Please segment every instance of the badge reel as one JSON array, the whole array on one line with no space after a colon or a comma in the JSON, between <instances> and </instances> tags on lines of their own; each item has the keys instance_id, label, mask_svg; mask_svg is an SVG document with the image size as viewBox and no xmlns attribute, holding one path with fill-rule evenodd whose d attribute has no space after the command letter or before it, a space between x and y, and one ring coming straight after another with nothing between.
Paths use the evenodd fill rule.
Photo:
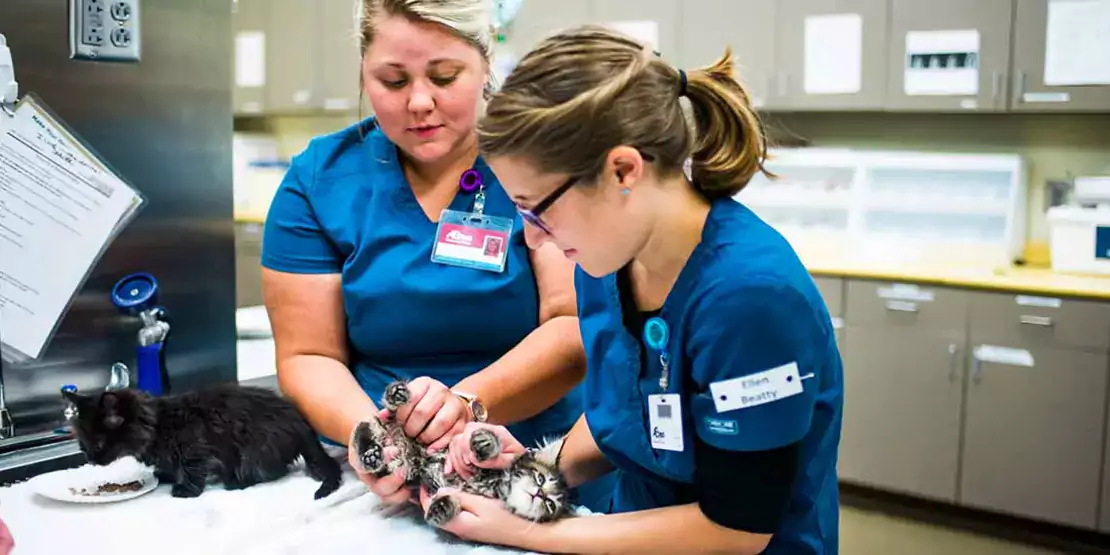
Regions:
<instances>
[{"instance_id":1,"label":"badge reel","mask_svg":"<svg viewBox=\"0 0 1110 555\"><path fill-rule=\"evenodd\" d=\"M666 394L669 383L669 364L667 352L667 346L669 339L669 330L665 321L658 317L653 317L646 322L643 335L645 344L651 353L657 353L659 358L660 374L658 384L662 393L649 395L649 413L650 441L653 448L657 449L680 452L684 450L681 397L679 394Z\"/></svg>"},{"instance_id":2,"label":"badge reel","mask_svg":"<svg viewBox=\"0 0 1110 555\"><path fill-rule=\"evenodd\" d=\"M460 189L467 193L475 193L473 213L446 209L441 214L431 259L436 263L501 273L505 270L510 236L513 226L513 219L484 214L485 199L483 178L477 170L471 168L463 174L459 182Z\"/></svg>"}]
</instances>

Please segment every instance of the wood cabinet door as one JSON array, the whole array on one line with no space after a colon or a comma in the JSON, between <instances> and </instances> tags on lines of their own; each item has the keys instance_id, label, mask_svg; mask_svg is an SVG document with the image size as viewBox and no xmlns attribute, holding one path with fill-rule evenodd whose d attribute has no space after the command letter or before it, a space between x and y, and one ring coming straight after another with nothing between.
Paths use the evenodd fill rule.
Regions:
<instances>
[{"instance_id":1,"label":"wood cabinet door","mask_svg":"<svg viewBox=\"0 0 1110 555\"><path fill-rule=\"evenodd\" d=\"M838 472L842 480L948 502L956 501L956 494L964 373L964 341L960 333L926 333L914 326L895 328L870 328L849 325L844 331L845 404Z\"/></svg>"},{"instance_id":2,"label":"wood cabinet door","mask_svg":"<svg viewBox=\"0 0 1110 555\"><path fill-rule=\"evenodd\" d=\"M1108 358L1106 354L1048 348L1028 348L1029 359L1022 362L1019 351L999 351L996 344L994 351L977 356L973 347L971 378L968 382L965 437L960 500L963 504L1068 525L1094 529L1096 524L1104 435Z\"/></svg>"},{"instance_id":3,"label":"wood cabinet door","mask_svg":"<svg viewBox=\"0 0 1110 555\"><path fill-rule=\"evenodd\" d=\"M1004 111L1007 106L1007 87L1009 70L1012 0L936 0L929 2L918 0L891 0L891 32L889 36L889 89L886 101L888 108L899 110L928 111ZM973 71L969 69L970 64L977 68Z\"/></svg>"}]
</instances>

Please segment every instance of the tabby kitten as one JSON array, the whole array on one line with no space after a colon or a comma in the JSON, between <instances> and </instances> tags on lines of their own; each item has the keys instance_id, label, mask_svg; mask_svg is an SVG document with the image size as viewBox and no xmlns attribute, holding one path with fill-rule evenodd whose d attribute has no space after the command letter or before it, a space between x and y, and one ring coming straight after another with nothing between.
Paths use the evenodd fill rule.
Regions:
<instances>
[{"instance_id":1,"label":"tabby kitten","mask_svg":"<svg viewBox=\"0 0 1110 555\"><path fill-rule=\"evenodd\" d=\"M222 481L225 489L234 490L283 478L297 458L303 456L308 475L322 483L315 493L315 500L327 496L339 488L342 478L340 465L326 453L308 422L290 402L271 390L235 385L222 386L157 398L137 389L112 390L92 396L63 391L63 395L78 409L70 421L81 448L91 463L103 466L129 454L154 469L158 481L174 483L170 494L175 497L197 497L204 491L208 477L214 476Z\"/></svg>"},{"instance_id":2,"label":"tabby kitten","mask_svg":"<svg viewBox=\"0 0 1110 555\"><path fill-rule=\"evenodd\" d=\"M425 446L405 434L403 428L392 419L383 422L375 417L356 426L351 441L359 455L358 462L363 471L382 478L401 468L408 486L425 485L432 496L441 488L447 487L501 501L510 512L536 522L551 521L571 514L568 489L557 468L557 459L562 443L562 438L537 449L531 449L516 458L508 470L477 469L472 479L464 480L456 473L444 476L445 449L429 455ZM441 527L454 518L461 510L458 500L449 494L432 500L424 519L434 526ZM480 461L491 460L501 453L500 441L491 431L482 429L474 432L471 437L471 449ZM411 400L411 394L405 382L398 381L387 386L382 404L393 414ZM387 464L384 459L384 449L391 446L397 448L399 454Z\"/></svg>"}]
</instances>

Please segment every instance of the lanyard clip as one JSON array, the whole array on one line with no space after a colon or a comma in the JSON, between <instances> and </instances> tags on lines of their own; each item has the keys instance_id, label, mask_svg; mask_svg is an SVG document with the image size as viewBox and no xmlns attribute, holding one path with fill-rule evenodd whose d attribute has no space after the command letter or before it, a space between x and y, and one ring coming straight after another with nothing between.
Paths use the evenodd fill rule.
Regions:
<instances>
[{"instance_id":1,"label":"lanyard clip","mask_svg":"<svg viewBox=\"0 0 1110 555\"><path fill-rule=\"evenodd\" d=\"M659 359L661 367L661 371L659 381L659 385L662 390L666 390L669 383L669 368L666 348L669 340L669 329L665 321L659 317L653 317L645 323L643 334L645 343L650 349L659 353Z\"/></svg>"}]
</instances>

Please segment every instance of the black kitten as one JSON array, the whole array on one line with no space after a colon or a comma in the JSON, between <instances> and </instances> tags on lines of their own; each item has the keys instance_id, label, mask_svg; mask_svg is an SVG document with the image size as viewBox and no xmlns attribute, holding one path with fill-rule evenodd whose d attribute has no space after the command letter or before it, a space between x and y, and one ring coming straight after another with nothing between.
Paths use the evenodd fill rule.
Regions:
<instances>
[{"instance_id":1,"label":"black kitten","mask_svg":"<svg viewBox=\"0 0 1110 555\"><path fill-rule=\"evenodd\" d=\"M62 392L78 409L71 422L82 450L93 464L105 465L128 454L153 468L159 481L173 483L173 497L197 497L203 492L208 477L213 476L222 481L226 490L235 490L284 477L299 456L303 456L308 475L323 483L315 493L316 500L325 497L337 490L341 482L341 467L324 450L311 426L290 402L271 390L233 385L155 398L137 389L112 390L93 396Z\"/></svg>"}]
</instances>

